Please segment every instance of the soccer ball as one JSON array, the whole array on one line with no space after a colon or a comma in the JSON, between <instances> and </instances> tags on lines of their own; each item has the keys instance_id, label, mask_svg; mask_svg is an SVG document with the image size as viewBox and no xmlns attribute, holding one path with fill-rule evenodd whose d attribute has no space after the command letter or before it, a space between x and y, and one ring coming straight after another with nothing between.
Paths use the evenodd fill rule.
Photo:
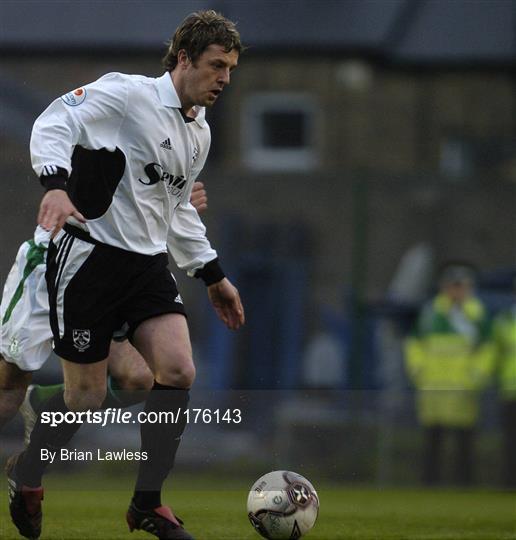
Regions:
<instances>
[{"instance_id":1,"label":"soccer ball","mask_svg":"<svg viewBox=\"0 0 516 540\"><path fill-rule=\"evenodd\" d=\"M259 478L254 484L249 492L247 504L248 516L253 527L264 537L271 540L298 539L309 531L314 525L318 515L319 505L318 496L312 484L305 478L297 473L286 471L273 471Z\"/></svg>"}]
</instances>

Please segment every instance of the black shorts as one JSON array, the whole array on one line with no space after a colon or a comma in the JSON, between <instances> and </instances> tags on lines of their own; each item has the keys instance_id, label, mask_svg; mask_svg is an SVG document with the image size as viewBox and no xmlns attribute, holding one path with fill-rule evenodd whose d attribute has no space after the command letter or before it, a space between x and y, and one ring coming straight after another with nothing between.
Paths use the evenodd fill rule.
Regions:
<instances>
[{"instance_id":1,"label":"black shorts","mask_svg":"<svg viewBox=\"0 0 516 540\"><path fill-rule=\"evenodd\" d=\"M152 256L131 252L95 241L85 232L80 229L66 225L64 230L49 245L46 276L50 306L50 323L54 338L54 350L61 358L78 363L94 363L108 357L112 335L124 325L128 325L130 338L139 324L145 320L166 313L186 313L174 279L167 267L168 259L165 253Z\"/></svg>"}]
</instances>

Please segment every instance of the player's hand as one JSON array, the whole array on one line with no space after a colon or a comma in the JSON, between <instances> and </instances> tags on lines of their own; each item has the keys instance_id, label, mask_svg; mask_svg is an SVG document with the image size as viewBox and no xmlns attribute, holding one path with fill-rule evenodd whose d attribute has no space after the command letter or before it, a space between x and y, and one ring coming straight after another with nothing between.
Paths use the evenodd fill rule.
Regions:
<instances>
[{"instance_id":1,"label":"player's hand","mask_svg":"<svg viewBox=\"0 0 516 540\"><path fill-rule=\"evenodd\" d=\"M38 224L46 230L51 232L53 237L61 230L68 217L72 216L82 223L87 222L84 217L75 207L64 190L59 189L55 189L47 192L42 199L38 216Z\"/></svg>"},{"instance_id":2,"label":"player's hand","mask_svg":"<svg viewBox=\"0 0 516 540\"><path fill-rule=\"evenodd\" d=\"M208 208L207 200L208 202L207 193L205 189L204 190L204 185L201 181L196 181L193 185L190 201L199 214L203 212Z\"/></svg>"},{"instance_id":3,"label":"player's hand","mask_svg":"<svg viewBox=\"0 0 516 540\"><path fill-rule=\"evenodd\" d=\"M213 306L218 316L227 327L232 330L236 330L242 326L245 322L244 308L243 308L238 290L233 286L226 277L220 281L208 287L208 295Z\"/></svg>"}]
</instances>

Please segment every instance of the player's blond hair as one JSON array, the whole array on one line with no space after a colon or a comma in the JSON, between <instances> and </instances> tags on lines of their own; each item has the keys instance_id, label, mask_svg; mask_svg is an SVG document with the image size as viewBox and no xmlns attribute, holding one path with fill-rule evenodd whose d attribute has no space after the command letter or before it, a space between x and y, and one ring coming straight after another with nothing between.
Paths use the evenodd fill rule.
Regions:
<instances>
[{"instance_id":1,"label":"player's blond hair","mask_svg":"<svg viewBox=\"0 0 516 540\"><path fill-rule=\"evenodd\" d=\"M183 49L194 64L207 47L213 44L221 45L227 53L234 50L240 54L244 48L241 42L240 35L234 23L213 10L194 12L187 17L176 30L169 44L167 52L162 61L163 65L167 71L172 71L177 65L179 51Z\"/></svg>"}]
</instances>

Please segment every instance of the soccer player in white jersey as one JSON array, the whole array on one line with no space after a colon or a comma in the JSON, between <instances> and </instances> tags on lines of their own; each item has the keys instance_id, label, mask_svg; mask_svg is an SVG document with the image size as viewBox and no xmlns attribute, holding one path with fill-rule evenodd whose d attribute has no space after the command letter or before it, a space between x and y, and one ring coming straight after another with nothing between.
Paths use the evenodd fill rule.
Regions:
<instances>
[{"instance_id":1,"label":"soccer player in white jersey","mask_svg":"<svg viewBox=\"0 0 516 540\"><path fill-rule=\"evenodd\" d=\"M236 331L244 322L244 310L237 290L226 278L195 209L189 203L192 185L206 161L211 135L205 117L205 107L212 106L230 80L230 72L236 67L242 46L234 24L212 10L192 14L177 28L164 61L166 71L159 79L113 73L57 99L36 119L31 138L32 165L47 190L41 204L37 222L56 234L49 246L46 275L55 352L62 358L65 390L45 403L45 411L62 412L99 409L106 394L106 361L113 332L124 323L128 324L130 340L149 365L155 381L145 405L146 413L172 412L179 422L141 425L141 450L149 459L140 461L134 494L127 513L128 528L145 530L162 539L191 540L191 536L161 499L161 487L171 469L186 421L185 411L195 373L184 307L167 265L167 247L179 267L205 282L213 308L227 327ZM46 465L40 451L64 447L80 425L63 423L56 428L42 422L39 417L27 449L8 464L11 517L23 536L37 539L41 531L42 476Z\"/></svg>"},{"instance_id":2,"label":"soccer player in white jersey","mask_svg":"<svg viewBox=\"0 0 516 540\"><path fill-rule=\"evenodd\" d=\"M20 246L14 263L9 273L4 287L0 309L0 430L21 409L25 425L25 441L27 445L35 420L35 412L44 401L59 391L63 391L63 385L42 386L36 385L27 388L31 381L33 372L38 371L52 355L52 334L49 323L49 303L45 278L47 250L51 234L38 226L32 239L25 242ZM118 333L121 339L112 341L108 358L109 379L108 394L102 407L124 407L145 399L145 393L152 389L153 375L140 354ZM207 209L207 193L203 183L195 181L190 201L200 214Z\"/></svg>"}]
</instances>

